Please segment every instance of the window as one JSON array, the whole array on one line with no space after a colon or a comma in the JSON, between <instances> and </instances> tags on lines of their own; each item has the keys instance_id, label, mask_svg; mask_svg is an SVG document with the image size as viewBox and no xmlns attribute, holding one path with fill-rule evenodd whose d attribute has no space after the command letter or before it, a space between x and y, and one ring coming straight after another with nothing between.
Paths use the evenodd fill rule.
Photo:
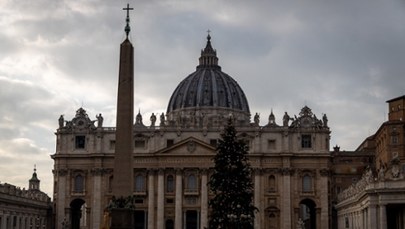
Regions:
<instances>
[{"instance_id":1,"label":"window","mask_svg":"<svg viewBox=\"0 0 405 229\"><path fill-rule=\"evenodd\" d=\"M186 191L192 192L196 192L198 187L197 186L197 179L195 175L193 174L192 174L187 177L187 188L188 190Z\"/></svg>"},{"instance_id":2,"label":"window","mask_svg":"<svg viewBox=\"0 0 405 229\"><path fill-rule=\"evenodd\" d=\"M174 177L172 175L168 175L166 179L166 192L171 193L175 192L174 191Z\"/></svg>"},{"instance_id":3,"label":"window","mask_svg":"<svg viewBox=\"0 0 405 229\"><path fill-rule=\"evenodd\" d=\"M217 147L218 140L216 139L210 139L210 145L216 147Z\"/></svg>"},{"instance_id":4,"label":"window","mask_svg":"<svg viewBox=\"0 0 405 229\"><path fill-rule=\"evenodd\" d=\"M84 191L84 177L80 174L79 174L75 176L74 181L74 192L77 193L83 193Z\"/></svg>"},{"instance_id":5,"label":"window","mask_svg":"<svg viewBox=\"0 0 405 229\"><path fill-rule=\"evenodd\" d=\"M398 136L397 135L393 135L392 137L391 135L391 143L394 144L398 144Z\"/></svg>"},{"instance_id":6,"label":"window","mask_svg":"<svg viewBox=\"0 0 405 229\"><path fill-rule=\"evenodd\" d=\"M302 191L305 192L312 192L312 180L311 176L307 175L304 175L302 179Z\"/></svg>"},{"instance_id":7,"label":"window","mask_svg":"<svg viewBox=\"0 0 405 229\"><path fill-rule=\"evenodd\" d=\"M145 192L146 188L145 190L145 178L142 174L138 174L137 176L136 174L135 181L135 192Z\"/></svg>"},{"instance_id":8,"label":"window","mask_svg":"<svg viewBox=\"0 0 405 229\"><path fill-rule=\"evenodd\" d=\"M174 140L172 139L167 139L166 144L167 147L169 147L173 145L174 145Z\"/></svg>"},{"instance_id":9,"label":"window","mask_svg":"<svg viewBox=\"0 0 405 229\"><path fill-rule=\"evenodd\" d=\"M275 192L276 188L275 180L275 176L274 175L270 175L268 179L269 190L267 191L271 192Z\"/></svg>"},{"instance_id":10,"label":"window","mask_svg":"<svg viewBox=\"0 0 405 229\"><path fill-rule=\"evenodd\" d=\"M268 140L268 149L275 149L276 147L275 142L277 141L273 139L269 139L271 140Z\"/></svg>"},{"instance_id":11,"label":"window","mask_svg":"<svg viewBox=\"0 0 405 229\"><path fill-rule=\"evenodd\" d=\"M85 136L76 136L75 139L75 148L78 149L84 149L85 147Z\"/></svg>"},{"instance_id":12,"label":"window","mask_svg":"<svg viewBox=\"0 0 405 229\"><path fill-rule=\"evenodd\" d=\"M310 148L312 147L311 136L312 135L302 135L301 140L301 147L304 148Z\"/></svg>"},{"instance_id":13,"label":"window","mask_svg":"<svg viewBox=\"0 0 405 229\"><path fill-rule=\"evenodd\" d=\"M144 140L135 140L135 142L134 147L137 148L145 148L146 144L146 141Z\"/></svg>"},{"instance_id":14,"label":"window","mask_svg":"<svg viewBox=\"0 0 405 229\"><path fill-rule=\"evenodd\" d=\"M116 141L114 140L110 140L109 149L111 150L115 150L115 145Z\"/></svg>"},{"instance_id":15,"label":"window","mask_svg":"<svg viewBox=\"0 0 405 229\"><path fill-rule=\"evenodd\" d=\"M135 198L135 202L134 200L135 204L143 204L144 203L144 199L142 198Z\"/></svg>"}]
</instances>

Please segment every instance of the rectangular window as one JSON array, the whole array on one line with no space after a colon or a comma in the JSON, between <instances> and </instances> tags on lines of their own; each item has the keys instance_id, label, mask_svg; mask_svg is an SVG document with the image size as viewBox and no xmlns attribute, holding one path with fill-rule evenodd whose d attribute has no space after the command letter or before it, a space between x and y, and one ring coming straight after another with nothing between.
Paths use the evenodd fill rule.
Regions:
<instances>
[{"instance_id":1,"label":"rectangular window","mask_svg":"<svg viewBox=\"0 0 405 229\"><path fill-rule=\"evenodd\" d=\"M393 135L392 137L391 135L391 143L394 144L398 144L398 136L397 135Z\"/></svg>"},{"instance_id":2,"label":"rectangular window","mask_svg":"<svg viewBox=\"0 0 405 229\"><path fill-rule=\"evenodd\" d=\"M85 147L85 136L76 136L75 139L75 148L78 149L84 149Z\"/></svg>"},{"instance_id":3,"label":"rectangular window","mask_svg":"<svg viewBox=\"0 0 405 229\"><path fill-rule=\"evenodd\" d=\"M301 147L304 148L312 148L312 142L311 135L302 135L301 138Z\"/></svg>"},{"instance_id":4,"label":"rectangular window","mask_svg":"<svg viewBox=\"0 0 405 229\"><path fill-rule=\"evenodd\" d=\"M272 139L269 139L268 142L268 149L271 149L272 150L276 149L276 140Z\"/></svg>"},{"instance_id":5,"label":"rectangular window","mask_svg":"<svg viewBox=\"0 0 405 229\"><path fill-rule=\"evenodd\" d=\"M210 139L210 145L214 147L217 147L218 140L216 139Z\"/></svg>"},{"instance_id":6,"label":"rectangular window","mask_svg":"<svg viewBox=\"0 0 405 229\"><path fill-rule=\"evenodd\" d=\"M304 175L302 179L302 191L305 192L312 192L312 177L308 175Z\"/></svg>"},{"instance_id":7,"label":"rectangular window","mask_svg":"<svg viewBox=\"0 0 405 229\"><path fill-rule=\"evenodd\" d=\"M109 147L110 150L115 150L115 142L116 144L115 140L110 140Z\"/></svg>"},{"instance_id":8,"label":"rectangular window","mask_svg":"<svg viewBox=\"0 0 405 229\"><path fill-rule=\"evenodd\" d=\"M146 144L146 141L144 140L135 140L135 142L134 147L137 148L145 148Z\"/></svg>"},{"instance_id":9,"label":"rectangular window","mask_svg":"<svg viewBox=\"0 0 405 229\"><path fill-rule=\"evenodd\" d=\"M143 204L144 203L144 199L142 198L135 198L135 203L138 204Z\"/></svg>"},{"instance_id":10,"label":"rectangular window","mask_svg":"<svg viewBox=\"0 0 405 229\"><path fill-rule=\"evenodd\" d=\"M169 147L173 145L174 145L174 140L172 139L167 139L166 144L167 147Z\"/></svg>"}]
</instances>

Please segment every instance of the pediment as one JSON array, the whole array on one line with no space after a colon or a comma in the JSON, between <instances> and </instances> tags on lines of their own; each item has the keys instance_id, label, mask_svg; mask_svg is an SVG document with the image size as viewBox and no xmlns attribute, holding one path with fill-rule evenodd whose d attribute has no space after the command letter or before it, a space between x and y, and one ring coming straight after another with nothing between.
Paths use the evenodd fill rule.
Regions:
<instances>
[{"instance_id":1,"label":"pediment","mask_svg":"<svg viewBox=\"0 0 405 229\"><path fill-rule=\"evenodd\" d=\"M215 147L208 144L207 143L193 137L189 137L189 138L183 140L169 147L163 149L155 153L157 155L167 156L172 155L215 155L215 151L216 149Z\"/></svg>"}]
</instances>

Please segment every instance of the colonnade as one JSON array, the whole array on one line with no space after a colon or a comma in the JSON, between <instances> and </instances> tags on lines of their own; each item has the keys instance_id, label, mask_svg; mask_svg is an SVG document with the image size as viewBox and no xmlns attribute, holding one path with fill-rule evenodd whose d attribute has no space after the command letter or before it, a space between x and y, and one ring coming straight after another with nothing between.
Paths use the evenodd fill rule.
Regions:
<instances>
[{"instance_id":1,"label":"colonnade","mask_svg":"<svg viewBox=\"0 0 405 229\"><path fill-rule=\"evenodd\" d=\"M354 229L387 229L387 223L386 204L380 204L378 205L370 205L364 208L358 209L353 209L353 211L343 213L338 216L338 228L341 229L347 229L345 228Z\"/></svg>"},{"instance_id":2,"label":"colonnade","mask_svg":"<svg viewBox=\"0 0 405 229\"><path fill-rule=\"evenodd\" d=\"M33 214L26 214L15 212L11 212L7 213L1 213L0 216L0 229L46 229L47 227L46 222L46 216L42 216Z\"/></svg>"}]
</instances>

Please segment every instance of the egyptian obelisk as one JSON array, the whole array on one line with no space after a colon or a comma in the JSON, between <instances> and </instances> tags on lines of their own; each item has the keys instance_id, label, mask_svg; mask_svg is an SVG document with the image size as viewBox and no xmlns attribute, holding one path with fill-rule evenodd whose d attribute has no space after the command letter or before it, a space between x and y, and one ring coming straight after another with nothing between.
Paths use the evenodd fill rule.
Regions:
<instances>
[{"instance_id":1,"label":"egyptian obelisk","mask_svg":"<svg viewBox=\"0 0 405 229\"><path fill-rule=\"evenodd\" d=\"M129 21L129 10L133 10L128 6L123 9L127 11L126 25L125 29L126 35L126 39L121 43L120 48L119 74L117 104L116 129L113 181L113 193L116 203L112 203L114 207L111 212L111 229L132 229L134 224L133 219L132 198L133 188L133 168L132 164L133 158L133 142L134 92L134 53L133 46L128 38L130 30Z\"/></svg>"}]
</instances>

